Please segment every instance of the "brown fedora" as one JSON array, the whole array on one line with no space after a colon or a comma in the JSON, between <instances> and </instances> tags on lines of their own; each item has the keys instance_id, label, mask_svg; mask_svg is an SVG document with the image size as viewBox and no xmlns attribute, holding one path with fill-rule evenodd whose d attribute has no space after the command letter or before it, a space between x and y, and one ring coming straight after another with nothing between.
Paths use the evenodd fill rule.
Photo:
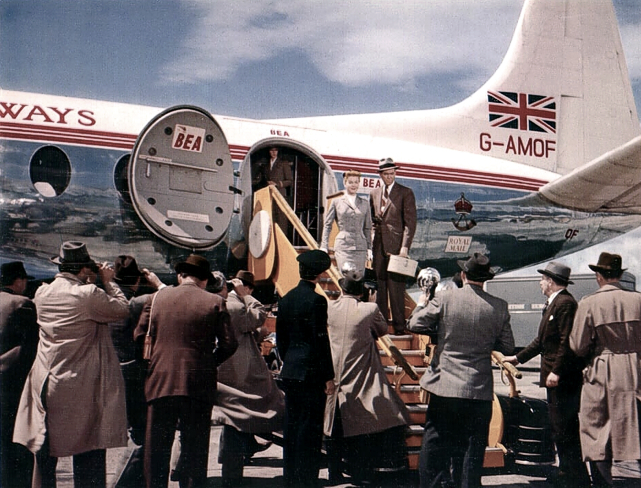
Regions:
<instances>
[{"instance_id":1,"label":"brown fedora","mask_svg":"<svg viewBox=\"0 0 641 488\"><path fill-rule=\"evenodd\" d=\"M119 255L114 262L114 270L115 272L114 279L117 283L126 284L135 284L138 278L144 276L137 264L134 257L126 255Z\"/></svg>"},{"instance_id":2,"label":"brown fedora","mask_svg":"<svg viewBox=\"0 0 641 488\"><path fill-rule=\"evenodd\" d=\"M570 278L571 268L560 263L552 261L548 263L545 269L540 269L536 271L540 273L556 280L566 285L575 283L568 278Z\"/></svg>"},{"instance_id":3,"label":"brown fedora","mask_svg":"<svg viewBox=\"0 0 641 488\"><path fill-rule=\"evenodd\" d=\"M597 264L595 265L590 264L588 265L591 270L597 272L623 272L628 268L622 268L622 259L620 255L616 254L611 254L606 252L602 252L599 257Z\"/></svg>"},{"instance_id":4,"label":"brown fedora","mask_svg":"<svg viewBox=\"0 0 641 488\"><path fill-rule=\"evenodd\" d=\"M250 285L253 289L255 286L255 279L254 274L250 272L245 270L239 270L234 277L241 280L245 286Z\"/></svg>"},{"instance_id":5,"label":"brown fedora","mask_svg":"<svg viewBox=\"0 0 641 488\"><path fill-rule=\"evenodd\" d=\"M89 256L85 243L76 241L67 241L62 244L60 248L60 252L58 256L55 256L50 259L53 263L60 265L61 264L80 264L95 265L95 261Z\"/></svg>"},{"instance_id":6,"label":"brown fedora","mask_svg":"<svg viewBox=\"0 0 641 488\"><path fill-rule=\"evenodd\" d=\"M186 273L201 280L208 280L211 275L211 267L209 261L201 255L191 254L184 261L180 262L175 265L175 270L178 274L182 273Z\"/></svg>"},{"instance_id":7,"label":"brown fedora","mask_svg":"<svg viewBox=\"0 0 641 488\"><path fill-rule=\"evenodd\" d=\"M479 253L473 253L475 254L466 260L458 260L457 262L459 266L465 273L469 280L480 282L492 280L495 274L490 267L490 261L488 257Z\"/></svg>"}]
</instances>

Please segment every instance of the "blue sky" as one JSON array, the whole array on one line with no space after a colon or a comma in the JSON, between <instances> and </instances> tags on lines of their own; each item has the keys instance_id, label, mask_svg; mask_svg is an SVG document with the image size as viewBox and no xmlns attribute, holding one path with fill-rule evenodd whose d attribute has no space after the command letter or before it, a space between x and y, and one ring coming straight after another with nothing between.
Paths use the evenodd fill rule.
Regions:
<instances>
[{"instance_id":1,"label":"blue sky","mask_svg":"<svg viewBox=\"0 0 641 488\"><path fill-rule=\"evenodd\" d=\"M149 105L163 107L185 103L201 106L214 113L254 118L293 117L435 108L454 104L472 93L495 71L507 49L522 6L522 0L352 0L154 0L0 0L0 88ZM637 106L641 108L641 11L637 0L614 0ZM579 272L588 272L585 262L595 263L602 248L621 253L641 279L641 256L637 258L640 230L630 236L584 252L576 259Z\"/></svg>"}]
</instances>

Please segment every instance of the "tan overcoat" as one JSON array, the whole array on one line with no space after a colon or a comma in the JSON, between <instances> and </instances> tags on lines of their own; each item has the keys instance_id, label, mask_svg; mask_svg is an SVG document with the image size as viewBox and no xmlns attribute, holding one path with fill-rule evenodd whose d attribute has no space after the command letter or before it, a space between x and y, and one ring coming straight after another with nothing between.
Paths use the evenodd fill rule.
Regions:
<instances>
[{"instance_id":1,"label":"tan overcoat","mask_svg":"<svg viewBox=\"0 0 641 488\"><path fill-rule=\"evenodd\" d=\"M324 432L328 437L332 433L336 405L340 408L344 436L349 437L380 432L396 426L405 425L409 422L409 414L406 407L388 381L381 361L375 338L387 334L387 323L376 304L363 302L350 295L344 295L328 304L328 329L337 386L334 395L328 395L325 413Z\"/></svg>"},{"instance_id":2,"label":"tan overcoat","mask_svg":"<svg viewBox=\"0 0 641 488\"><path fill-rule=\"evenodd\" d=\"M127 425L123 378L110 334L108 323L125 318L129 313L128 301L120 289L113 283L107 283L104 291L92 284L84 284L72 273L59 273L51 284L43 284L36 292L35 297L40 335L37 355L22 394L14 432L14 441L25 446L33 452L37 452L43 444L46 432L49 437L51 457L69 456L93 450L127 446ZM45 404L41 396L46 387Z\"/></svg>"},{"instance_id":3,"label":"tan overcoat","mask_svg":"<svg viewBox=\"0 0 641 488\"><path fill-rule=\"evenodd\" d=\"M227 300L227 309L230 315L231 327L238 342L238 348L234 354L218 367L218 396L213 411L213 418L215 422L233 426L242 432L253 433L266 433L281 430L285 410L284 393L277 386L256 343L254 333L265 321L267 314L266 310L258 300L249 295L242 298L232 291Z\"/></svg>"},{"instance_id":4,"label":"tan overcoat","mask_svg":"<svg viewBox=\"0 0 641 488\"><path fill-rule=\"evenodd\" d=\"M570 346L578 356L585 357L588 363L583 373L583 384L579 416L581 443L584 460L592 461L607 460L632 460L641 459L637 399L641 399L641 293L625 290L617 284L607 284L594 293L583 298L579 303L570 337ZM610 442L612 455L608 452Z\"/></svg>"}]
</instances>

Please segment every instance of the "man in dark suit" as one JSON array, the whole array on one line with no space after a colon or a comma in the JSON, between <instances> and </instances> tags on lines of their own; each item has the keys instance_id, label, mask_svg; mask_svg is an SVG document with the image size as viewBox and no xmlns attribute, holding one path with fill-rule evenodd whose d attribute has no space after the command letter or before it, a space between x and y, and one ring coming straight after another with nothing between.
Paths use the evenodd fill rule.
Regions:
<instances>
[{"instance_id":1,"label":"man in dark suit","mask_svg":"<svg viewBox=\"0 0 641 488\"><path fill-rule=\"evenodd\" d=\"M192 255L175 266L180 286L165 288L157 292L143 311L134 336L141 337L149 331L154 341L145 388L145 393L148 404L144 459L146 488L166 487L168 482L170 454L177 422L181 423L181 459L183 463L179 482L181 487L201 487L206 485L211 415L216 393L217 367L235 352L238 343L230 329L229 318L223 297L204 291L211 271L209 262L202 256Z\"/></svg>"},{"instance_id":2,"label":"man in dark suit","mask_svg":"<svg viewBox=\"0 0 641 488\"><path fill-rule=\"evenodd\" d=\"M389 320L391 307L392 323L395 333L403 334L405 326L405 306L404 302L405 288L405 276L387 271L390 255L408 256L416 228L416 206L414 193L411 189L395 182L396 171L398 167L391 158L380 159L378 171L384 184L371 192L370 197L371 216L374 224L373 247L373 266L377 276L377 303L384 317Z\"/></svg>"},{"instance_id":3,"label":"man in dark suit","mask_svg":"<svg viewBox=\"0 0 641 488\"><path fill-rule=\"evenodd\" d=\"M331 260L324 251L314 250L298 255L300 283L279 301L276 326L277 346L283 360L281 376L286 394L285 400L284 447L283 452L285 485L289 487L317 486L319 471L326 395L333 394L335 389L333 365L327 327L327 299L314 291L321 274L330 267Z\"/></svg>"},{"instance_id":4,"label":"man in dark suit","mask_svg":"<svg viewBox=\"0 0 641 488\"><path fill-rule=\"evenodd\" d=\"M23 446L12 441L17 410L25 381L35 358L38 342L38 329L36 308L32 300L24 296L27 286L28 280L34 278L26 273L22 262L16 261L2 264L0 278L2 286L0 293L0 459L0 486L21 487L31 486L31 476L34 456Z\"/></svg>"},{"instance_id":5,"label":"man in dark suit","mask_svg":"<svg viewBox=\"0 0 641 488\"><path fill-rule=\"evenodd\" d=\"M524 363L541 353L540 387L547 387L547 399L552 432L559 459L559 469L557 475L552 479L555 485L561 487L578 487L590 486L590 479L581 455L578 414L581 394L583 361L574 354L569 345L569 339L578 303L567 290L567 286L574 283L570 280L571 268L557 262L549 262L545 269L537 270L541 275L540 285L542 292L547 298L537 336L527 347L514 356L508 356L505 360L514 364Z\"/></svg>"},{"instance_id":6,"label":"man in dark suit","mask_svg":"<svg viewBox=\"0 0 641 488\"><path fill-rule=\"evenodd\" d=\"M450 464L459 459L453 471L460 474L460 480L456 480L456 486L469 487L480 487L483 462L492 412L493 376L491 365L491 351L496 350L505 354L512 354L514 342L507 302L484 291L482 283L494 277L487 256L476 253L466 261L458 261L464 287L440 291L424 308L412 315L407 328L413 332L435 336L437 345L430 365L420 381L421 387L430 393L429 405L419 462L420 487L441 487L450 480Z\"/></svg>"}]
</instances>

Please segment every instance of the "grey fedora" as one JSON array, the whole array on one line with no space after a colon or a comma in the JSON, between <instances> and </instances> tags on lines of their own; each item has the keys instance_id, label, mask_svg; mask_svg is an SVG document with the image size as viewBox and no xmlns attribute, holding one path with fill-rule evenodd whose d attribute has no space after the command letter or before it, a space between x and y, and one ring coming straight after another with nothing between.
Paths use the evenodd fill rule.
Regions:
<instances>
[{"instance_id":1,"label":"grey fedora","mask_svg":"<svg viewBox=\"0 0 641 488\"><path fill-rule=\"evenodd\" d=\"M548 263L545 269L538 269L537 272L547 276L567 285L568 284L573 284L575 283L568 278L570 278L571 268L560 263L552 261Z\"/></svg>"}]
</instances>

